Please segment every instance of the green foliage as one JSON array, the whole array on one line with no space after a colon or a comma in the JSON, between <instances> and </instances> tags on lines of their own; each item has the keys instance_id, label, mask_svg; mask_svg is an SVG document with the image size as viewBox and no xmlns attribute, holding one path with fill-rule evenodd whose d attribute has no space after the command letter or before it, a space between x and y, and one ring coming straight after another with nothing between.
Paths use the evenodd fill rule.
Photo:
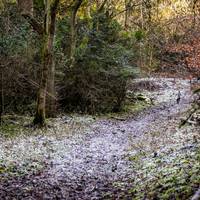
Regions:
<instances>
[{"instance_id":1,"label":"green foliage","mask_svg":"<svg viewBox=\"0 0 200 200\"><path fill-rule=\"evenodd\" d=\"M16 4L6 4L5 10L1 14L3 15L0 19L0 56L1 64L3 67L1 72L3 76L2 77L0 83L0 87L3 91L4 114L12 112L25 113L33 113L33 110L28 105L32 104L36 96L36 92L38 73L40 59L38 55L40 50L38 44L38 39L34 33L31 30L29 25L23 17L21 17L17 10Z\"/></svg>"},{"instance_id":2,"label":"green foliage","mask_svg":"<svg viewBox=\"0 0 200 200\"><path fill-rule=\"evenodd\" d=\"M22 116L16 115L4 115L3 117L2 115L0 130L0 136L6 138L10 138L17 137L22 134L29 134L30 130L30 129L24 126L24 124L30 124L32 119L29 117Z\"/></svg>"},{"instance_id":3,"label":"green foliage","mask_svg":"<svg viewBox=\"0 0 200 200\"><path fill-rule=\"evenodd\" d=\"M66 78L65 85L61 93L63 93L61 103L65 109L65 110L70 111L76 111L87 112L93 114L97 112L103 112L118 111L121 109L123 101L125 97L125 91L126 83L124 79L118 74L101 70L101 71L97 70L97 64L91 62L89 67L85 67L85 65L81 65L81 61L78 66L68 72ZM113 68L113 72L115 71Z\"/></svg>"},{"instance_id":4,"label":"green foliage","mask_svg":"<svg viewBox=\"0 0 200 200\"><path fill-rule=\"evenodd\" d=\"M43 170L45 166L45 163L41 162L42 161L33 160L22 165L18 164L15 162L9 162L9 164L4 164L4 160L0 160L0 177L10 177L8 178L15 177L15 178L24 177L25 175L29 175L29 177L31 173L35 173L39 172Z\"/></svg>"},{"instance_id":5,"label":"green foliage","mask_svg":"<svg viewBox=\"0 0 200 200\"><path fill-rule=\"evenodd\" d=\"M4 136L2 137L8 138L12 137L17 136L19 135L20 127L18 124L11 124L13 123L5 124L4 122L4 124L0 126L1 137Z\"/></svg>"},{"instance_id":6,"label":"green foliage","mask_svg":"<svg viewBox=\"0 0 200 200\"><path fill-rule=\"evenodd\" d=\"M138 30L136 31L135 31L134 35L137 41L140 41L144 39L145 37L145 32L142 30Z\"/></svg>"},{"instance_id":7,"label":"green foliage","mask_svg":"<svg viewBox=\"0 0 200 200\"><path fill-rule=\"evenodd\" d=\"M119 33L121 29L120 25L114 20L112 20L104 13L93 16L91 29L87 29L86 33L82 37L78 36L81 41L76 52L76 61L74 69L69 69L66 74L63 85L65 85L60 93L62 97L61 103L65 109L69 111L76 110L83 112L95 113L96 112L104 112L119 111L122 107L125 98L126 88L126 80L132 75L132 71L129 73L127 66L129 59L130 52L121 44L116 42L119 40Z\"/></svg>"},{"instance_id":8,"label":"green foliage","mask_svg":"<svg viewBox=\"0 0 200 200\"><path fill-rule=\"evenodd\" d=\"M36 10L43 10L45 5L44 6L44 1L42 0L35 0L33 1L34 7Z\"/></svg>"},{"instance_id":9,"label":"green foliage","mask_svg":"<svg viewBox=\"0 0 200 200\"><path fill-rule=\"evenodd\" d=\"M81 78L87 82L85 86L85 91L88 92L86 85L90 85L93 79L93 87L98 89L97 96L94 95L94 99L98 99L98 103L90 103L100 108L91 108L92 112L104 112L121 109L124 99L127 79L134 76L138 71L136 68L131 66L133 58L138 55L132 51L132 46L134 38L132 32L123 32L121 25L115 20L110 18L107 12L97 13L94 11L91 18L82 18L77 20L77 33L76 62L74 70L68 69L69 62L70 32L70 17L67 15L57 20L56 35L54 47L55 51L56 71L56 83L63 88L71 78ZM15 4L8 4L6 9L2 13L3 18L0 18L0 47L1 59L6 66L4 70L3 74L8 74L3 78L4 98L4 102L5 112L34 113L36 94L39 76L41 47L37 33L35 33L25 19L17 12L17 8ZM37 20L41 21L43 14L43 2L39 0L34 0L35 15ZM81 110L79 105L74 105L73 110ZM66 73L67 68L72 77L67 76L63 79ZM102 97L107 95L114 97L107 100ZM5 26L7 21L9 21L9 27ZM63 93L58 92L63 99ZM64 106L71 107L70 103ZM76 85L73 90L78 90ZM90 90L95 93L95 90L87 88ZM109 102L108 104L102 102ZM67 93L71 93L66 90Z\"/></svg>"},{"instance_id":10,"label":"green foliage","mask_svg":"<svg viewBox=\"0 0 200 200\"><path fill-rule=\"evenodd\" d=\"M55 45L55 51L58 52L62 52L67 53L67 49L69 48L70 42L70 33L69 35L70 26L69 17L64 17L63 19L59 20L58 19L57 26L57 30L55 42L54 47Z\"/></svg>"},{"instance_id":11,"label":"green foliage","mask_svg":"<svg viewBox=\"0 0 200 200\"><path fill-rule=\"evenodd\" d=\"M11 55L13 56L18 54L28 47L28 43L26 42L29 36L30 32L29 26L22 17L18 14L17 9L13 4L9 4L7 9L3 12L1 13L0 24L1 29L0 30L0 54L3 55L7 56ZM8 26L8 22L9 20L10 24Z\"/></svg>"},{"instance_id":12,"label":"green foliage","mask_svg":"<svg viewBox=\"0 0 200 200\"><path fill-rule=\"evenodd\" d=\"M186 150L182 152L178 152L171 155L160 156L153 158L148 158L147 159L148 155L141 155L141 153L137 155L130 157L130 159L133 163L133 166L140 176L136 176L133 188L130 191L131 196L135 199L141 199L145 198L152 199L161 199L165 200L172 199L190 199L192 195L199 186L200 176L200 167L199 163L200 154L199 147L194 147L194 149ZM142 166L146 166L145 168Z\"/></svg>"}]
</instances>

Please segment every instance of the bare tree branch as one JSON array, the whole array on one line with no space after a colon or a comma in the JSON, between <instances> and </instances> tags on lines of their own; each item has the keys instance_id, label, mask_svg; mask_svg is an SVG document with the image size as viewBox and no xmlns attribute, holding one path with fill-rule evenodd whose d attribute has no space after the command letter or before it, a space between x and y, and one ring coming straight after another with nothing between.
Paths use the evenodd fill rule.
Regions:
<instances>
[{"instance_id":1,"label":"bare tree branch","mask_svg":"<svg viewBox=\"0 0 200 200\"><path fill-rule=\"evenodd\" d=\"M134 4L127 8L117 13L112 16L111 17L111 18L115 18L117 16L127 11L128 10L134 8L132 7L136 7L142 5L142 3L137 3L139 4Z\"/></svg>"},{"instance_id":2,"label":"bare tree branch","mask_svg":"<svg viewBox=\"0 0 200 200\"><path fill-rule=\"evenodd\" d=\"M102 12L102 11L108 0L104 0L97 12L99 13Z\"/></svg>"}]
</instances>

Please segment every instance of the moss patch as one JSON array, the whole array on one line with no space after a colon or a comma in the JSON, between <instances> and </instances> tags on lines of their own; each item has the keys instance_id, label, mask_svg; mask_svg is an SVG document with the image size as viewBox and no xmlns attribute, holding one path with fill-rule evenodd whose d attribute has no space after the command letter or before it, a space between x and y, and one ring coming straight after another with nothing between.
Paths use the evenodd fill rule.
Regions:
<instances>
[{"instance_id":1,"label":"moss patch","mask_svg":"<svg viewBox=\"0 0 200 200\"><path fill-rule=\"evenodd\" d=\"M151 155L138 154L130 157L129 160L131 160L133 164L134 171L136 172L135 176L135 180L133 180L133 184L132 188L129 192L132 197L136 200L143 199L160 199L164 200L173 199L190 199L190 198L198 188L200 185L200 147L196 145L183 148L178 151L160 155L159 156Z\"/></svg>"},{"instance_id":2,"label":"moss patch","mask_svg":"<svg viewBox=\"0 0 200 200\"><path fill-rule=\"evenodd\" d=\"M8 115L3 117L3 121L1 125L0 126L0 137L2 137L9 138L18 136L23 133L23 134L27 132L28 132L28 128L25 127L26 124L30 124L31 122L31 118L29 117L17 116L13 115L13 116Z\"/></svg>"},{"instance_id":3,"label":"moss patch","mask_svg":"<svg viewBox=\"0 0 200 200\"><path fill-rule=\"evenodd\" d=\"M33 160L26 163L22 164L21 165L14 162L12 162L5 164L3 160L0 160L0 180L1 180L14 177L19 177L32 174L35 173L37 173L44 169L46 165L44 162Z\"/></svg>"},{"instance_id":4,"label":"moss patch","mask_svg":"<svg viewBox=\"0 0 200 200\"><path fill-rule=\"evenodd\" d=\"M120 112L114 113L113 112L102 115L100 115L100 118L104 117L107 118L113 118L121 120L125 120L132 115L135 115L144 110L150 107L152 105L144 101L137 101L133 103L127 103L127 104L123 106L122 110Z\"/></svg>"},{"instance_id":5,"label":"moss patch","mask_svg":"<svg viewBox=\"0 0 200 200\"><path fill-rule=\"evenodd\" d=\"M8 138L9 137L13 137L18 135L21 130L21 126L17 124L6 124L8 123L4 124L0 127L0 132L1 136Z\"/></svg>"}]
</instances>

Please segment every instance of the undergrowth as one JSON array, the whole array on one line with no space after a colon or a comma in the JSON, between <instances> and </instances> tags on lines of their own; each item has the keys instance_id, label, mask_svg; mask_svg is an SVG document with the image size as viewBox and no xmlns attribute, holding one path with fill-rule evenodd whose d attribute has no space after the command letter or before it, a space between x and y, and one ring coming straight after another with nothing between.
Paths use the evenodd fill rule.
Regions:
<instances>
[{"instance_id":1,"label":"undergrowth","mask_svg":"<svg viewBox=\"0 0 200 200\"><path fill-rule=\"evenodd\" d=\"M181 149L179 151L161 155L157 156L148 155L140 154L130 157L131 162L132 160L134 170L136 171L135 179L132 184L132 189L129 191L134 200L145 199L156 199L169 200L189 199L195 192L199 188L200 184L200 147L196 145L192 145Z\"/></svg>"},{"instance_id":2,"label":"undergrowth","mask_svg":"<svg viewBox=\"0 0 200 200\"><path fill-rule=\"evenodd\" d=\"M30 130L28 126L32 122L32 118L27 116L13 115L6 115L2 117L2 121L0 127L0 137L7 138L11 138L16 137L22 134L27 134L31 131Z\"/></svg>"},{"instance_id":3,"label":"undergrowth","mask_svg":"<svg viewBox=\"0 0 200 200\"><path fill-rule=\"evenodd\" d=\"M8 178L17 177L21 177L32 174L37 173L44 169L44 168L46 164L40 161L32 160L26 162L28 163L20 164L20 165L14 162L12 162L5 164L4 160L0 160L0 180L3 180Z\"/></svg>"}]
</instances>

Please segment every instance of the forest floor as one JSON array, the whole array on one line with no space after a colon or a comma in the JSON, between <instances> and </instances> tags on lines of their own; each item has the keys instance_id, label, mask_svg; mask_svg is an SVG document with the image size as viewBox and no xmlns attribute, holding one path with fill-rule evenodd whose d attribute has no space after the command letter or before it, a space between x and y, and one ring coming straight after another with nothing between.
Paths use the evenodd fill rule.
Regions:
<instances>
[{"instance_id":1,"label":"forest floor","mask_svg":"<svg viewBox=\"0 0 200 200\"><path fill-rule=\"evenodd\" d=\"M26 125L29 118L18 119L18 121L10 119L14 127L5 126L1 131L3 136L0 139L0 199L70 199L68 200L110 199L189 199L200 186L200 128L194 125L187 125L181 128L179 126L182 118L188 116L188 111L191 107L192 97L189 81L181 79L159 78L153 78L151 79L137 79L136 82L150 81L156 86L154 90L149 90L145 89L139 92L145 95L147 99L151 99L151 105L145 106L135 114L134 113L104 116L83 116L77 115L63 116L49 121L49 126L45 129L38 130ZM182 92L180 102L181 103L177 104L178 91Z\"/></svg>"}]
</instances>

